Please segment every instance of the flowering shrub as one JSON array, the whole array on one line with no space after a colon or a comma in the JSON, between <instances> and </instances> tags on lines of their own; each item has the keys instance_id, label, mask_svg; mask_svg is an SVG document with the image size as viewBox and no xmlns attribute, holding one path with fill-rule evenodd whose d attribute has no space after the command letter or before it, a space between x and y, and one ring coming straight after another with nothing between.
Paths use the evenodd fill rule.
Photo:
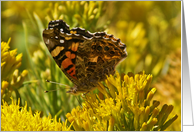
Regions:
<instances>
[{"instance_id":1,"label":"flowering shrub","mask_svg":"<svg viewBox=\"0 0 194 132\"><path fill-rule=\"evenodd\" d=\"M150 84L152 79L152 75L146 75L144 72L139 74L133 75L131 72L126 75L120 76L118 72L117 72L115 77L111 76L107 78L106 83L106 87L99 83L98 91L100 91L98 95L93 93L87 94L82 98L86 101L82 105L75 108L70 112L72 113L67 113L66 116L71 123L73 123L73 126L76 131L114 131L112 130L121 131L150 131L159 130L163 131L176 120L178 116L176 115L167 120L167 119L174 106L165 104L161 110L157 106L161 103L158 101L151 101L156 91L156 88L150 88Z\"/></svg>"},{"instance_id":2,"label":"flowering shrub","mask_svg":"<svg viewBox=\"0 0 194 132\"><path fill-rule=\"evenodd\" d=\"M18 69L21 65L22 57L22 53L21 53L17 55L17 49L12 50L8 50L10 49L9 44L11 40L10 38L8 41L9 42L1 42L1 99L6 99L4 100L9 101L13 90L15 92L18 97L19 95L18 88L21 86L24 81L25 77L26 77L28 72L27 70L23 70L21 74L19 74L19 70Z\"/></svg>"},{"instance_id":3,"label":"flowering shrub","mask_svg":"<svg viewBox=\"0 0 194 132\"><path fill-rule=\"evenodd\" d=\"M48 117L41 118L40 116L40 112L37 112L34 114L33 115L30 107L28 111L27 102L24 107L20 107L20 100L18 100L18 104L15 103L12 98L12 102L9 106L6 102L3 101L3 103L1 106L1 130L4 131L70 131L71 129L70 130L71 124L68 128L67 125L67 121L62 123L60 122L60 118L58 122L57 119L57 118L52 119L50 114Z\"/></svg>"},{"instance_id":4,"label":"flowering shrub","mask_svg":"<svg viewBox=\"0 0 194 132\"><path fill-rule=\"evenodd\" d=\"M48 117L40 118L40 112L36 112L33 116L31 109L27 112L27 104L20 109L19 102L17 106L12 99L12 104L10 105L3 101L3 105L1 106L2 116L2 127L1 125L2 130L23 130L21 131L32 130L42 131L49 130L58 130L56 131L65 130L70 130L72 124L75 131L111 131L115 130L124 131L142 131L159 130L163 131L176 120L178 116L176 114L168 119L169 115L173 109L173 105L164 104L161 110L157 107L161 102L154 100L156 101L150 102L156 92L156 88L150 88L150 84L152 79L152 75L146 75L144 72L139 74L134 75L130 73L121 77L117 72L115 77L111 76L107 78L106 82L107 88L103 84L99 83L99 87L98 88L100 92L97 95L91 92L87 94L82 98L85 100L82 105L72 109L71 113L67 113L66 116L71 124L68 128L67 125L67 119L65 123L57 122L57 119L51 119L50 114Z\"/></svg>"},{"instance_id":5,"label":"flowering shrub","mask_svg":"<svg viewBox=\"0 0 194 132\"><path fill-rule=\"evenodd\" d=\"M181 1L175 1L109 1L105 2L95 1L52 1L43 2L39 1L35 2L31 1L2 1L2 40L6 40L11 36L8 42L1 42L1 88L2 130L14 130L14 126L18 130L117 130L167 130L180 131L181 127L181 100L181 75L181 65L180 61L181 51L170 57L168 56L181 47ZM44 80L49 80L59 82L73 87L73 83L66 78L53 60L42 40L42 32L50 20L55 20L62 19L71 27L80 27L92 32L106 31L109 34L113 34L116 38L120 38L122 42L126 44L128 56L125 60L118 64L116 68L118 72L115 76L109 76L105 82L99 83L98 89L85 95L76 97L66 93L67 87L48 83ZM19 102L14 107L19 114L15 114L11 115L10 110L4 111L13 106L13 102L10 97ZM26 107L23 118L29 115L29 121L22 119L24 122L19 122L19 116ZM134 73L144 70L151 75L143 73L134 75L127 72L131 71ZM45 90L52 90L53 92L44 93ZM29 123L31 120L34 126L33 128ZM81 102L79 107L77 99ZM26 101L30 110L27 111L27 106ZM120 73L128 73L127 75L119 74ZM33 119L39 118L39 122ZM25 81L27 74L29 78ZM10 42L13 47L9 47ZM21 64L22 60L26 62ZM20 52L17 56L17 51ZM151 82L155 83L154 86Z\"/></svg>"}]
</instances>

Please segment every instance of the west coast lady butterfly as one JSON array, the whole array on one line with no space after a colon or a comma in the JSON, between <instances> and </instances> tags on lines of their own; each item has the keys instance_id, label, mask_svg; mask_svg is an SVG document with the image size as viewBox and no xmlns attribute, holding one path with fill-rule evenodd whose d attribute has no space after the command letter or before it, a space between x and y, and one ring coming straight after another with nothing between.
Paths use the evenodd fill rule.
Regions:
<instances>
[{"instance_id":1,"label":"west coast lady butterfly","mask_svg":"<svg viewBox=\"0 0 194 132\"><path fill-rule=\"evenodd\" d=\"M81 28L74 28L70 30L68 25L62 20L54 20L48 23L48 29L43 30L43 38L46 45L52 56L59 67L63 72L75 85L67 92L73 94L86 93L96 88L98 82L106 80L106 75L114 74L116 65L123 59L127 57L126 49L126 45L121 42L120 39L116 39L113 35L106 34L105 32L101 32L91 33Z\"/></svg>"}]
</instances>

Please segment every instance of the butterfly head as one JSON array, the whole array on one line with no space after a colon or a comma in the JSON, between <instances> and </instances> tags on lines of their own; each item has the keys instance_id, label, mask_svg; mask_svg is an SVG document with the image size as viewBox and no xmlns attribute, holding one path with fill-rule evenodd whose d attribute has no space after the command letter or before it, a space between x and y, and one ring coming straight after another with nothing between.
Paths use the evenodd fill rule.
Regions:
<instances>
[{"instance_id":1,"label":"butterfly head","mask_svg":"<svg viewBox=\"0 0 194 132\"><path fill-rule=\"evenodd\" d=\"M86 94L91 91L93 91L96 87L85 88L83 85L83 87L79 87L79 88L77 86L71 87L70 90L65 93L71 93L69 94L75 95Z\"/></svg>"},{"instance_id":2,"label":"butterfly head","mask_svg":"<svg viewBox=\"0 0 194 132\"><path fill-rule=\"evenodd\" d=\"M73 95L78 95L85 92L86 91L82 91L82 90L77 88L77 86L73 86L75 87L71 87L71 89L65 93L69 93Z\"/></svg>"}]
</instances>

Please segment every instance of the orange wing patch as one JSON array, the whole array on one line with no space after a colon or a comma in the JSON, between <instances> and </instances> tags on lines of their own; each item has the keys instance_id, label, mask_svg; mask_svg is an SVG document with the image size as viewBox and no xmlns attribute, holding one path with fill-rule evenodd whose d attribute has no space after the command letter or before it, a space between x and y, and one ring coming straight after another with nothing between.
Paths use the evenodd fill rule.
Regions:
<instances>
[{"instance_id":1,"label":"orange wing patch","mask_svg":"<svg viewBox=\"0 0 194 132\"><path fill-rule=\"evenodd\" d=\"M64 69L68 68L69 67L67 66L74 65L71 60L72 59L67 58L63 60L61 65L62 65Z\"/></svg>"},{"instance_id":2,"label":"orange wing patch","mask_svg":"<svg viewBox=\"0 0 194 132\"><path fill-rule=\"evenodd\" d=\"M68 50L65 54L67 58L71 59L71 52L69 51Z\"/></svg>"},{"instance_id":3,"label":"orange wing patch","mask_svg":"<svg viewBox=\"0 0 194 132\"><path fill-rule=\"evenodd\" d=\"M66 70L69 75L75 79L77 79L75 75L76 71L75 73L75 64L73 64L71 59L69 58L67 58L63 60L61 65L63 65L61 66L65 69L63 70ZM70 69L68 68L71 67Z\"/></svg>"},{"instance_id":4,"label":"orange wing patch","mask_svg":"<svg viewBox=\"0 0 194 132\"><path fill-rule=\"evenodd\" d=\"M77 79L76 75L75 77L76 74L75 69L75 65L72 61L72 59L75 59L76 58L76 54L75 53L71 53L71 51L67 51L65 54L67 58L62 61L62 64L61 64L64 69L65 71L66 69L66 71L69 75L75 79ZM75 52L78 50L79 42L75 43L73 42L71 46L72 47L67 48L70 49Z\"/></svg>"},{"instance_id":5,"label":"orange wing patch","mask_svg":"<svg viewBox=\"0 0 194 132\"><path fill-rule=\"evenodd\" d=\"M75 65L71 68L69 69L71 70L67 70L67 73L75 79L77 79L75 76Z\"/></svg>"}]
</instances>

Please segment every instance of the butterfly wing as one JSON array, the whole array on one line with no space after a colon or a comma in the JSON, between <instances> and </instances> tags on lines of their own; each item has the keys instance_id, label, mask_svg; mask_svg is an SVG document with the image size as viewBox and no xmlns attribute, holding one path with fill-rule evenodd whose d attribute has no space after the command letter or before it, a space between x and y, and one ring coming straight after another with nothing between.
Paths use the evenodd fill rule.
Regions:
<instances>
[{"instance_id":1,"label":"butterfly wing","mask_svg":"<svg viewBox=\"0 0 194 132\"><path fill-rule=\"evenodd\" d=\"M98 82L106 79L106 75L114 74L116 65L123 59L127 56L126 50L126 45L120 42L120 39L116 39L113 35L109 35L104 32L91 33L80 28L74 28L70 30L68 25L63 21L59 20L49 22L48 29L43 30L43 38L46 45L52 56L57 64L64 73L77 87L71 90L76 91L85 92L89 91L96 86Z\"/></svg>"},{"instance_id":2,"label":"butterfly wing","mask_svg":"<svg viewBox=\"0 0 194 132\"><path fill-rule=\"evenodd\" d=\"M55 20L57 21L53 21L49 22L48 27L48 29L45 29L43 32L43 39L45 43L53 58L59 67L68 78L76 85L80 85L78 81L77 82L76 70L75 66L76 60L77 51L79 44L83 42L84 40L85 39L80 39L80 35L74 34L69 29L69 27L64 21L60 20Z\"/></svg>"},{"instance_id":3,"label":"butterfly wing","mask_svg":"<svg viewBox=\"0 0 194 132\"><path fill-rule=\"evenodd\" d=\"M109 35L104 32L96 32L98 33L94 33L92 38L85 41L79 45L77 52L76 70L77 76L80 82L85 83L89 86L95 86L99 81L103 81L106 79L107 75L114 74L116 65L123 59L127 57L126 46L125 44L121 43L119 39L115 39L113 35Z\"/></svg>"}]
</instances>

